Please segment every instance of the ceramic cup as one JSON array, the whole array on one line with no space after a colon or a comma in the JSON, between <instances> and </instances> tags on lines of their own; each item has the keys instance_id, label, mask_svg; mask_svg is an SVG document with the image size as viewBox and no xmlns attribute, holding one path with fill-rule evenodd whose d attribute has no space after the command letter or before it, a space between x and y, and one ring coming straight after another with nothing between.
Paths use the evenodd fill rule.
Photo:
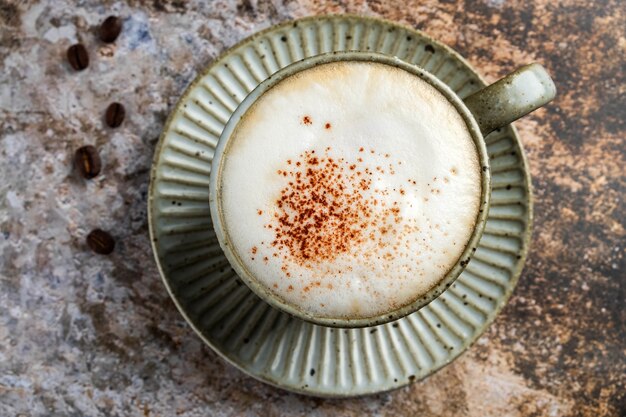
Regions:
<instances>
[{"instance_id":1,"label":"ceramic cup","mask_svg":"<svg viewBox=\"0 0 626 417\"><path fill-rule=\"evenodd\" d=\"M392 56L366 52L335 52L310 57L283 68L264 81L243 100L228 121L221 135L212 164L210 179L210 208L213 225L221 247L233 268L245 283L260 297L273 306L296 317L320 325L345 328L364 327L381 324L398 319L416 311L433 300L455 281L471 259L473 251L482 235L488 213L491 191L489 161L485 140L486 135L497 128L502 127L544 105L554 98L556 90L553 82L543 67L538 64L530 64L519 69L500 80L462 100L449 87L425 70L402 61ZM390 312L368 318L330 317L318 317L296 305L284 301L260 283L244 265L236 249L231 243L225 224L221 198L220 184L228 180L222 177L222 167L229 154L229 144L238 124L258 98L282 80L304 70L320 65L340 61L375 62L403 69L433 86L452 104L464 121L476 147L481 167L481 207L471 236L461 255L443 278L424 295L410 303Z\"/></svg>"}]
</instances>

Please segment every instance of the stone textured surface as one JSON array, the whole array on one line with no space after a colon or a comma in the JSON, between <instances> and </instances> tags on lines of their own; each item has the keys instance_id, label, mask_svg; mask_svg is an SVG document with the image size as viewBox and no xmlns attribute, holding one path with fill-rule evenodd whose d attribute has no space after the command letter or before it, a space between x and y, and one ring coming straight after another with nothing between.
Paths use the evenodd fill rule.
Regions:
<instances>
[{"instance_id":1,"label":"stone textured surface","mask_svg":"<svg viewBox=\"0 0 626 417\"><path fill-rule=\"evenodd\" d=\"M626 3L620 0L582 1L519 0L411 1L305 1L249 0L231 1L130 0L126 2L0 0L0 391L0 415L44 416L205 416L336 416L626 416L626 297L624 252L626 213L624 204L626 153ZM519 285L508 306L478 342L452 364L427 379L395 392L349 400L325 400L295 395L262 384L234 369L202 344L171 303L160 280L150 251L146 215L146 193L152 152L166 116L194 75L227 47L258 30L287 19L309 15L341 12L380 16L420 29L460 51L490 82L528 61L543 62L554 76L559 92L555 103L517 123L531 163L536 195L534 246ZM73 151L86 143L97 146L103 159L103 174L91 182L81 179L72 166ZM83 241L88 231L98 227L108 230L118 239L115 251L110 257L91 254ZM114 45L97 41L97 25L110 13L124 17L124 30ZM90 51L91 66L78 74L64 61L67 47L80 40ZM111 100L125 103L128 117L119 129L105 128L103 113Z\"/></svg>"}]
</instances>

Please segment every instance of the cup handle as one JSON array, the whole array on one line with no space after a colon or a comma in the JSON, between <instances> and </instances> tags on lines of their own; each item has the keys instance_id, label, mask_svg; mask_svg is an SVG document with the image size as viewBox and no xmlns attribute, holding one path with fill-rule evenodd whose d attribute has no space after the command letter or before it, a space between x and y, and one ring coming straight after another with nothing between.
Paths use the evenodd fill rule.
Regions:
<instances>
[{"instance_id":1,"label":"cup handle","mask_svg":"<svg viewBox=\"0 0 626 417\"><path fill-rule=\"evenodd\" d=\"M475 118L484 136L496 129L504 126L541 107L554 99L556 92L556 87L544 67L537 63L533 63L520 68L494 83L465 98L464 102Z\"/></svg>"}]
</instances>

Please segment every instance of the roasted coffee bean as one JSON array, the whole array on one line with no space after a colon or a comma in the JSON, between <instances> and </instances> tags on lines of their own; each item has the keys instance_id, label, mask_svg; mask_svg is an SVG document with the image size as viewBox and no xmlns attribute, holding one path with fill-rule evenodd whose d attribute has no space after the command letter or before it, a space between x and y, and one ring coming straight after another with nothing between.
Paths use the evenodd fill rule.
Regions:
<instances>
[{"instance_id":1,"label":"roasted coffee bean","mask_svg":"<svg viewBox=\"0 0 626 417\"><path fill-rule=\"evenodd\" d=\"M109 233L104 231L100 229L95 229L89 233L86 239L87 244L93 252L100 254L106 255L112 253L115 246L115 242L113 238Z\"/></svg>"},{"instance_id":2,"label":"roasted coffee bean","mask_svg":"<svg viewBox=\"0 0 626 417\"><path fill-rule=\"evenodd\" d=\"M107 125L112 128L119 127L122 123L125 117L125 109L123 105L117 102L114 102L108 106L105 116L105 120Z\"/></svg>"},{"instance_id":3,"label":"roasted coffee bean","mask_svg":"<svg viewBox=\"0 0 626 417\"><path fill-rule=\"evenodd\" d=\"M111 43L115 41L118 37L121 32L122 28L122 20L115 16L110 16L104 20L100 27L99 36L102 41L106 43Z\"/></svg>"},{"instance_id":4,"label":"roasted coffee bean","mask_svg":"<svg viewBox=\"0 0 626 417\"><path fill-rule=\"evenodd\" d=\"M89 64L89 58L88 53L85 47L81 44L76 44L68 48L67 54L67 58L69 63L75 71L81 71L87 68Z\"/></svg>"},{"instance_id":5,"label":"roasted coffee bean","mask_svg":"<svg viewBox=\"0 0 626 417\"><path fill-rule=\"evenodd\" d=\"M75 163L78 169L84 178L90 179L93 178L99 174L101 169L101 161L98 153L95 147L90 145L86 145L78 149L75 154Z\"/></svg>"}]
</instances>

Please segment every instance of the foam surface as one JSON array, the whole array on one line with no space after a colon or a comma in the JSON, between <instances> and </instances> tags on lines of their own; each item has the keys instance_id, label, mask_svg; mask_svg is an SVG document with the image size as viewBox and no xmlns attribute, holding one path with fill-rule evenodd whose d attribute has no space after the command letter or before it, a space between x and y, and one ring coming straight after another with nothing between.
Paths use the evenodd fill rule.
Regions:
<instances>
[{"instance_id":1,"label":"foam surface","mask_svg":"<svg viewBox=\"0 0 626 417\"><path fill-rule=\"evenodd\" d=\"M283 80L260 98L241 121L232 138L221 176L224 223L236 252L244 265L257 280L288 303L325 318L365 318L392 311L416 300L441 280L457 261L471 235L477 215L481 191L478 155L463 119L438 91L421 79L400 69L377 63L339 62L315 67Z\"/></svg>"}]
</instances>

